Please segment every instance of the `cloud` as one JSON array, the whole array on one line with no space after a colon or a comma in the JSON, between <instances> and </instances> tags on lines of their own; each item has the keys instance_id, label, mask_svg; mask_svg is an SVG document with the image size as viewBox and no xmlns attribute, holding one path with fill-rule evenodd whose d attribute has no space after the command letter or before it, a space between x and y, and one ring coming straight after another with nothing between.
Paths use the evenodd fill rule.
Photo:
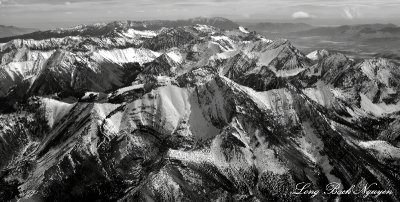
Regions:
<instances>
[{"instance_id":1,"label":"cloud","mask_svg":"<svg viewBox=\"0 0 400 202\"><path fill-rule=\"evenodd\" d=\"M292 18L297 19L310 19L315 17L315 16L303 11L298 11L292 14Z\"/></svg>"},{"instance_id":2,"label":"cloud","mask_svg":"<svg viewBox=\"0 0 400 202\"><path fill-rule=\"evenodd\" d=\"M360 10L354 7L345 7L343 10L346 18L351 19L357 18L361 17L361 12L359 11Z\"/></svg>"},{"instance_id":3,"label":"cloud","mask_svg":"<svg viewBox=\"0 0 400 202\"><path fill-rule=\"evenodd\" d=\"M345 8L344 11L347 18L352 19L354 18L352 13L351 12L349 8Z\"/></svg>"}]
</instances>

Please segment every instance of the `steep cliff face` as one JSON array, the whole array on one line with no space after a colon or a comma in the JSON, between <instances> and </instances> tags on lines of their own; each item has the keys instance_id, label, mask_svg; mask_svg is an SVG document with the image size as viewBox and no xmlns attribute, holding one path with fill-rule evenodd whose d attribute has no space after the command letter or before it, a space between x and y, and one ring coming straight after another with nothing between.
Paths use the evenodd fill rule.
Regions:
<instances>
[{"instance_id":1,"label":"steep cliff face","mask_svg":"<svg viewBox=\"0 0 400 202\"><path fill-rule=\"evenodd\" d=\"M206 24L185 27L143 31L133 29L117 37L130 38L139 33L142 37L135 47L118 48L112 45L105 49L102 43L93 43L88 51L69 49L68 43L55 48L35 50L31 47L9 46L16 41L9 42L1 54L1 98L6 101L19 101L12 108L1 115L0 153L6 157L0 160L0 200L25 199L36 201L274 201L399 201L400 169L399 127L399 70L396 65L383 59L354 61L341 54L330 53L310 60L287 41L271 41L244 29L222 31ZM297 183L310 183L310 189L323 190L328 183L340 183L344 189L376 183L374 189L392 190L392 194L379 196L320 194L315 196L294 194ZM46 38L34 44L49 43ZM25 65L22 69L12 68L17 65Z\"/></svg>"}]
</instances>

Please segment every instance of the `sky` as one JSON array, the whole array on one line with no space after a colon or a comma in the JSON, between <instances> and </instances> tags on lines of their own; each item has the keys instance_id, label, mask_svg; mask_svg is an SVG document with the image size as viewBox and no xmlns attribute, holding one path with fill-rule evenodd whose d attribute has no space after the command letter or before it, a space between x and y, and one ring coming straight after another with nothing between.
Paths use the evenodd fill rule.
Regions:
<instances>
[{"instance_id":1,"label":"sky","mask_svg":"<svg viewBox=\"0 0 400 202\"><path fill-rule=\"evenodd\" d=\"M0 24L42 29L46 29L98 22L108 22L116 20L128 20L183 19L195 17L225 17L237 21L254 21L305 22L318 25L352 24L369 23L391 23L400 24L400 0L207 0L203 1L197 0L0 0Z\"/></svg>"}]
</instances>

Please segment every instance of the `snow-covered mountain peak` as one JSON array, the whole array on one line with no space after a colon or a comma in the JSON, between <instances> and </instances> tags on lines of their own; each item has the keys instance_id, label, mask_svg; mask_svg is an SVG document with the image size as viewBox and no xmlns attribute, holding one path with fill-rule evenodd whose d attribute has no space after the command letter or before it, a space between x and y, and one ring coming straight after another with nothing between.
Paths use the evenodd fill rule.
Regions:
<instances>
[{"instance_id":1,"label":"snow-covered mountain peak","mask_svg":"<svg viewBox=\"0 0 400 202\"><path fill-rule=\"evenodd\" d=\"M307 58L308 58L315 61L318 60L319 60L328 55L329 55L329 52L327 50L323 49L321 50L316 50L308 54L307 53Z\"/></svg>"}]
</instances>

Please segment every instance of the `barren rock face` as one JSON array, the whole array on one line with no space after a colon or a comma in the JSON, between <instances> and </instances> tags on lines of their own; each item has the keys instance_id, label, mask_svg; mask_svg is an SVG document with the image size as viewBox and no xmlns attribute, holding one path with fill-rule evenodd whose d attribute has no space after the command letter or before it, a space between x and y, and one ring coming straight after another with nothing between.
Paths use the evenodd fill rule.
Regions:
<instances>
[{"instance_id":1,"label":"barren rock face","mask_svg":"<svg viewBox=\"0 0 400 202\"><path fill-rule=\"evenodd\" d=\"M63 201L364 201L399 201L400 178L399 117L399 67L384 59L355 61L336 53L319 53L310 60L287 41L271 41L242 29L223 31L207 25L186 26L155 30L135 30L134 24L126 24L123 29L114 31L112 35L19 41L15 40L1 45L0 92L2 106L0 120L0 200ZM338 190L347 190L354 186L364 187L373 184L373 190L390 190L391 194L325 194L328 184L341 186ZM321 192L296 194L297 188L307 184L307 189Z\"/></svg>"}]
</instances>

